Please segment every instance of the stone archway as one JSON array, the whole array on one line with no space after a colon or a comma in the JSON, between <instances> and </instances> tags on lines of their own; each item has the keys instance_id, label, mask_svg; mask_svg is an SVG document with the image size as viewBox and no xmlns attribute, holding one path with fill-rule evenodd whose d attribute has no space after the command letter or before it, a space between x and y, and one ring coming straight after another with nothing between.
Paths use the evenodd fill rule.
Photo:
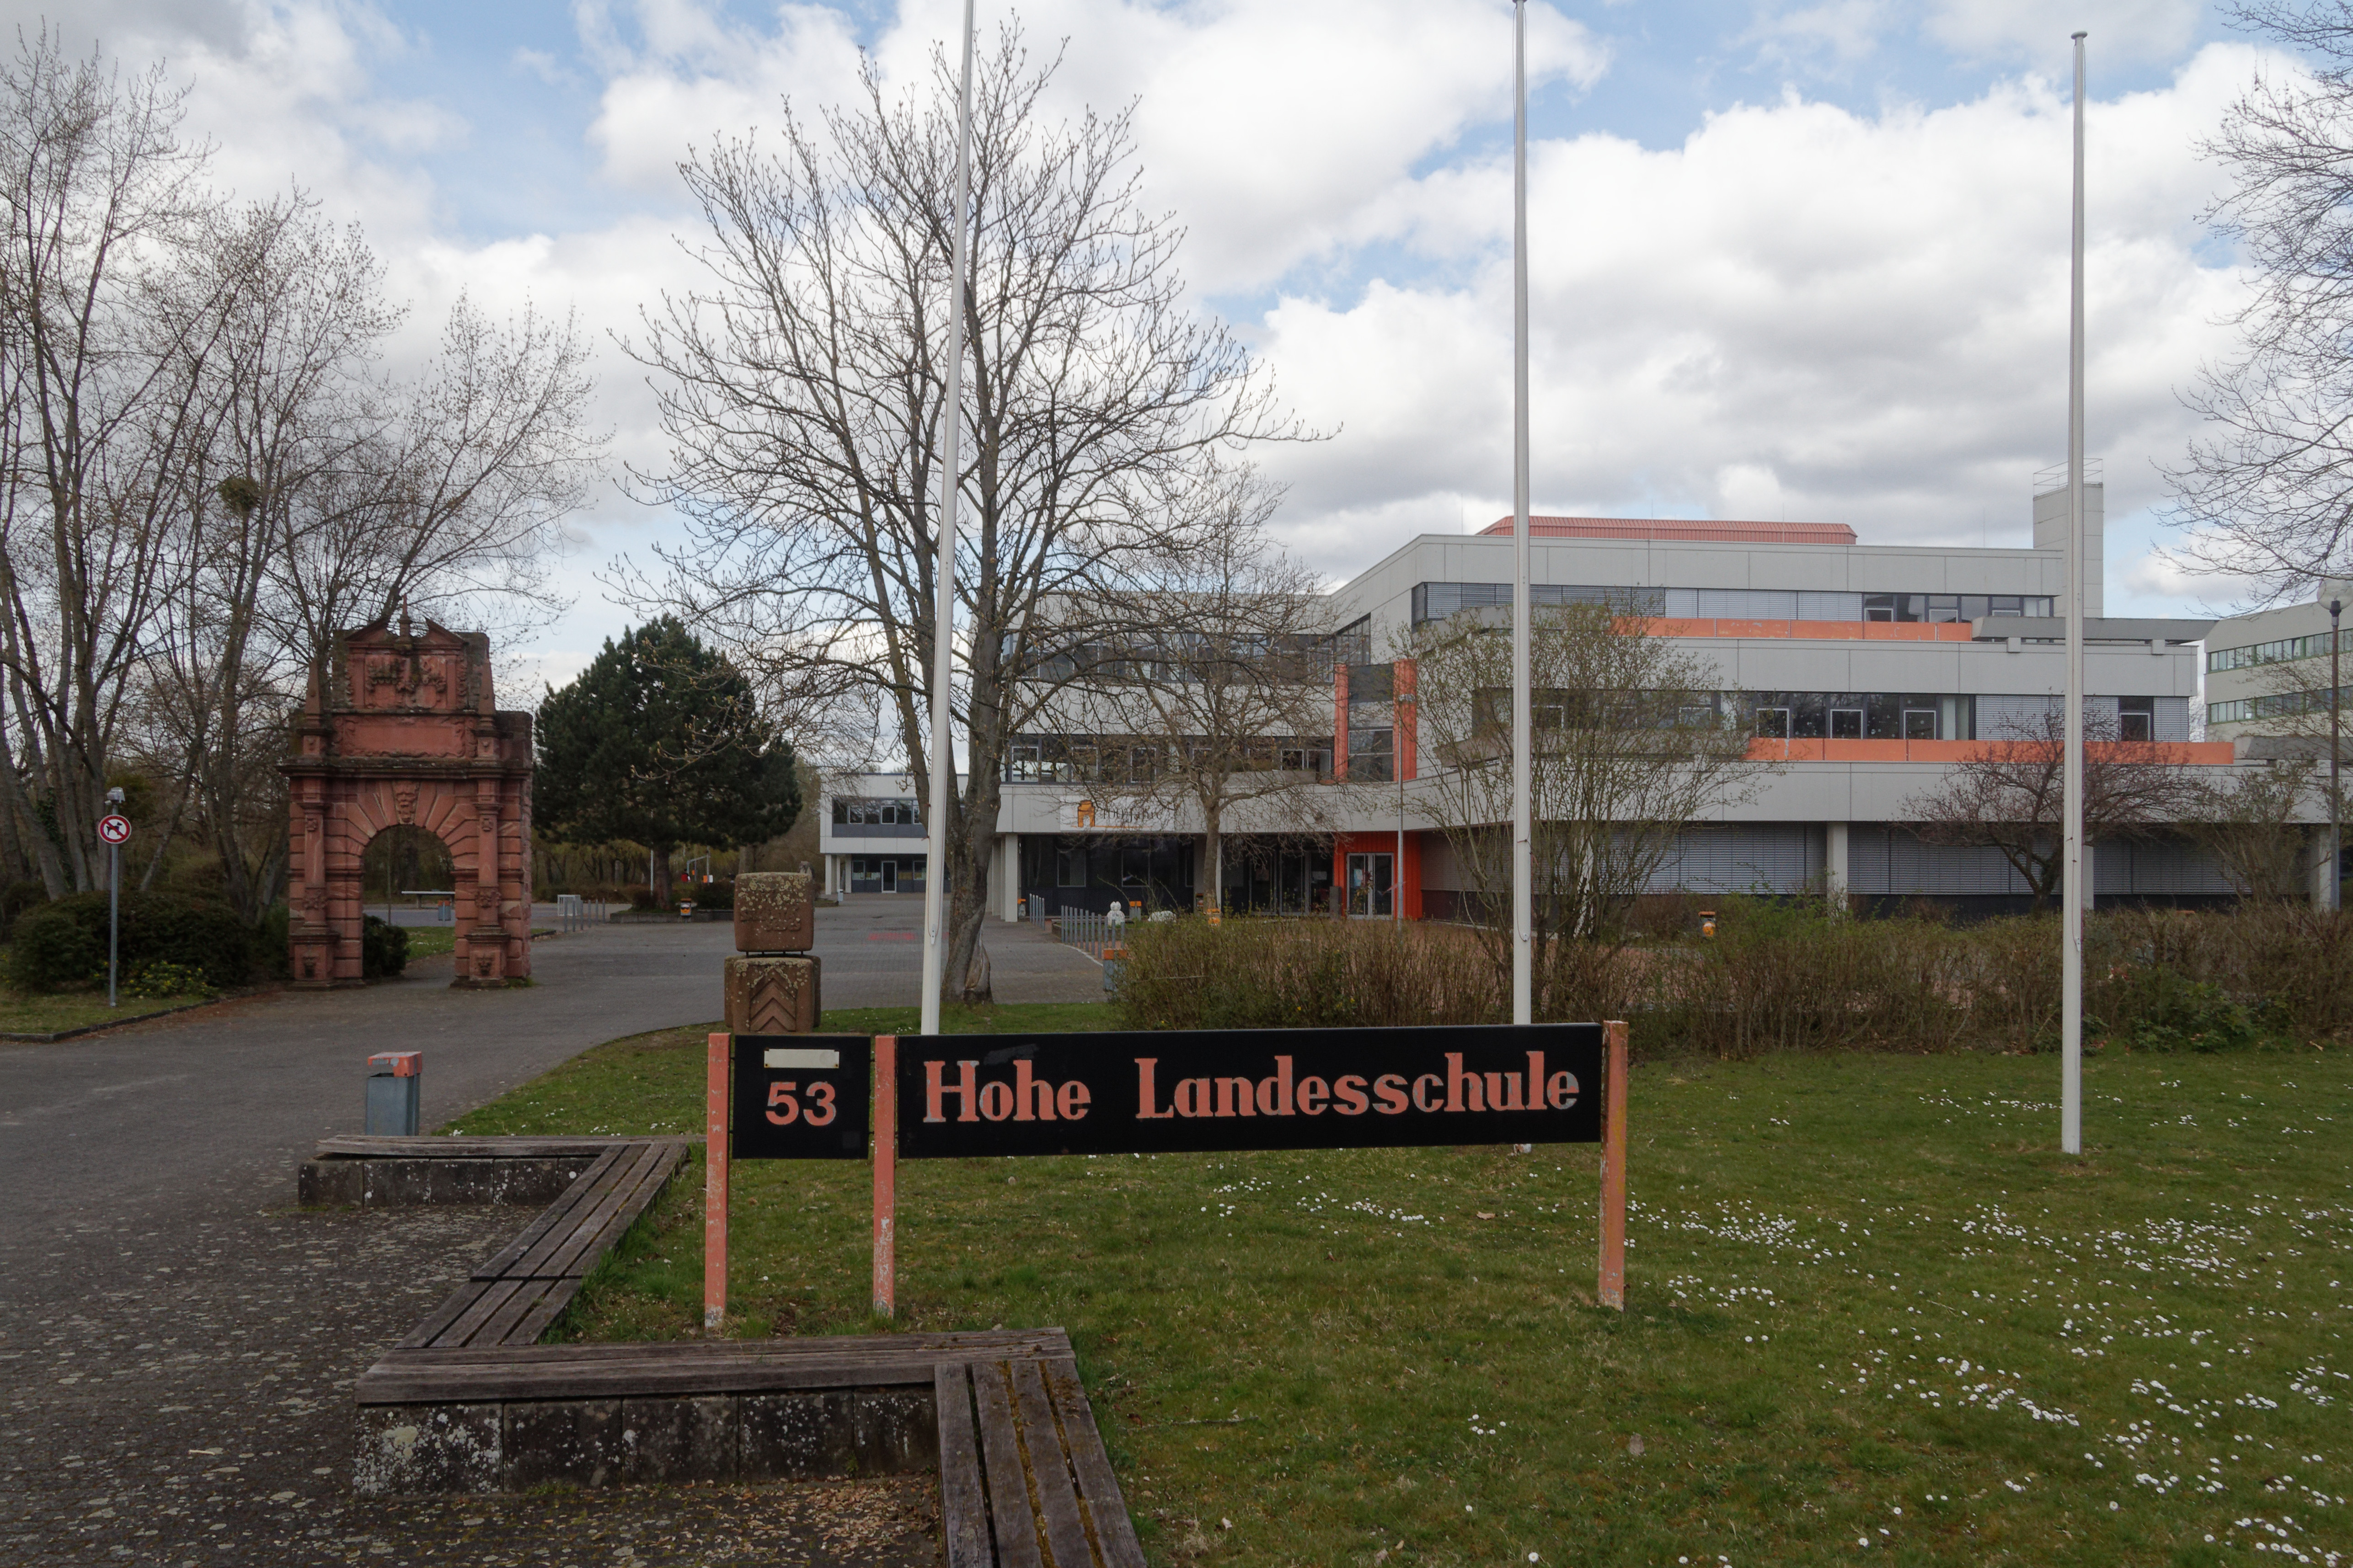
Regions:
<instances>
[{"instance_id":1,"label":"stone archway","mask_svg":"<svg viewBox=\"0 0 2353 1568\"><path fill-rule=\"evenodd\" d=\"M527 980L530 973L532 716L494 710L486 634L453 632L430 621L414 632L405 613L396 632L384 621L336 635L326 668L313 670L304 707L292 726L291 754L280 765L290 783L290 946L295 988L318 989L362 984L363 853L369 839L396 824L422 827L443 838L452 856L457 898L454 987L488 988Z\"/></svg>"}]
</instances>

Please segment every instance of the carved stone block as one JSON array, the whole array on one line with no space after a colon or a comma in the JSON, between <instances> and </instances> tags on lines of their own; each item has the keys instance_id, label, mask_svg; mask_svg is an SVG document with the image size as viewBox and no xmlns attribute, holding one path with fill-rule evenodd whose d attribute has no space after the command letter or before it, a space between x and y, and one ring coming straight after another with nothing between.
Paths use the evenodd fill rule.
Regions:
<instances>
[{"instance_id":1,"label":"carved stone block","mask_svg":"<svg viewBox=\"0 0 2353 1568\"><path fill-rule=\"evenodd\" d=\"M814 945L814 879L807 872L785 873L744 873L735 879L733 912L734 942L739 951L757 953L806 952Z\"/></svg>"},{"instance_id":2,"label":"carved stone block","mask_svg":"<svg viewBox=\"0 0 2353 1568\"><path fill-rule=\"evenodd\" d=\"M790 1034L816 1032L821 1014L819 995L819 960L810 956L733 956L724 961L723 1015L729 1031L740 1034Z\"/></svg>"}]
</instances>

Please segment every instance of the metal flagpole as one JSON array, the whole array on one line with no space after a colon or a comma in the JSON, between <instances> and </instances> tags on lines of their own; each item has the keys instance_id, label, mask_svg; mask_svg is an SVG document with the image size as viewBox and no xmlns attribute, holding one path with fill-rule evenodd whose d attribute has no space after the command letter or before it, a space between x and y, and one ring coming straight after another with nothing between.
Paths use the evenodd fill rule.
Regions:
<instances>
[{"instance_id":1,"label":"metal flagpole","mask_svg":"<svg viewBox=\"0 0 2353 1568\"><path fill-rule=\"evenodd\" d=\"M1514 570L1512 631L1513 954L1513 1023L1523 1026L1532 1023L1532 962L1533 958L1531 753L1532 750L1531 678L1532 605L1529 499L1529 323L1527 275L1525 42L1525 0L1514 0Z\"/></svg>"},{"instance_id":2,"label":"metal flagpole","mask_svg":"<svg viewBox=\"0 0 2353 1568\"><path fill-rule=\"evenodd\" d=\"M935 575L934 641L932 680L931 774L927 821L923 969L920 1029L926 1035L938 1034L945 956L947 829L955 778L950 693L953 670L953 626L956 525L959 493L961 390L969 225L968 216L975 0L964 5L957 161L952 239L949 341L942 416L942 466Z\"/></svg>"},{"instance_id":3,"label":"metal flagpole","mask_svg":"<svg viewBox=\"0 0 2353 1568\"><path fill-rule=\"evenodd\" d=\"M2068 522L2065 585L2064 812L2063 829L2063 1066L2062 1149L2072 1155L2082 1152L2082 1085L2083 932L2087 886L2084 827L2084 156L2085 32L2074 33L2074 103L2068 431Z\"/></svg>"}]
</instances>

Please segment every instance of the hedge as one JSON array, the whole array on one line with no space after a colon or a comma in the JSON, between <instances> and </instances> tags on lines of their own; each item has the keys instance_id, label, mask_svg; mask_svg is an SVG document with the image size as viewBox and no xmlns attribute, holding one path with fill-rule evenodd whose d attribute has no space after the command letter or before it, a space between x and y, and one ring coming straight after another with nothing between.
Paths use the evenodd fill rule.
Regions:
<instances>
[{"instance_id":1,"label":"hedge","mask_svg":"<svg viewBox=\"0 0 2353 1568\"><path fill-rule=\"evenodd\" d=\"M168 963L202 974L208 985L217 988L246 984L253 975L253 935L228 908L212 900L169 890L132 890L121 893L118 973L127 975L154 963ZM19 991L39 992L104 980L108 955L109 895L101 891L71 895L30 910L17 919L7 961L8 983Z\"/></svg>"}]
</instances>

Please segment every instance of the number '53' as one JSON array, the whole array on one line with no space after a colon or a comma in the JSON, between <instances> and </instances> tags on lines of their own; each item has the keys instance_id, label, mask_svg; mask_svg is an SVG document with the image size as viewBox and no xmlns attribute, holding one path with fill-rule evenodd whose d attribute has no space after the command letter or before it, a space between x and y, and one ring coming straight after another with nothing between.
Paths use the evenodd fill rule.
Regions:
<instances>
[{"instance_id":1,"label":"number '53'","mask_svg":"<svg viewBox=\"0 0 2353 1568\"><path fill-rule=\"evenodd\" d=\"M770 1084L766 1118L774 1124L786 1125L804 1118L810 1126L823 1126L830 1123L836 1117L836 1089L832 1084L819 1082L809 1085L806 1091L809 1102L805 1106L796 1098L797 1085L790 1081L776 1081Z\"/></svg>"}]
</instances>

